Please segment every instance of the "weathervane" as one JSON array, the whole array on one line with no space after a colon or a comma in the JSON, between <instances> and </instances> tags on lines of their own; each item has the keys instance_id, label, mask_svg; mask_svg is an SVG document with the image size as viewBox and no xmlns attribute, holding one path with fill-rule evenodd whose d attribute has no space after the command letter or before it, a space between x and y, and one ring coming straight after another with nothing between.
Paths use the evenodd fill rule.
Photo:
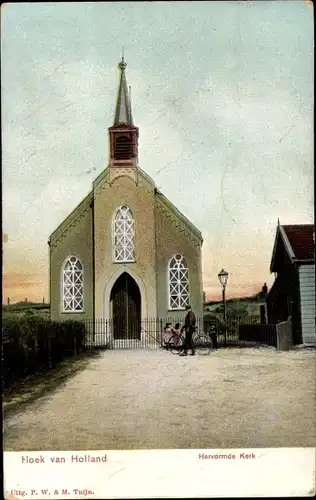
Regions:
<instances>
[{"instance_id":1,"label":"weathervane","mask_svg":"<svg viewBox=\"0 0 316 500\"><path fill-rule=\"evenodd\" d=\"M119 62L119 67L121 70L125 70L125 69L127 65L124 59L124 47L122 47L122 58L120 64Z\"/></svg>"}]
</instances>

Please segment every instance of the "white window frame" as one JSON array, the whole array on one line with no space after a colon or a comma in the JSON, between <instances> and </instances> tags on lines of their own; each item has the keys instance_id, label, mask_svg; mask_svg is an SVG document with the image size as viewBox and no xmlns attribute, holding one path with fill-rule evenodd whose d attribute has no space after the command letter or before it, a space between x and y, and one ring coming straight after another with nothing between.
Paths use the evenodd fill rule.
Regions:
<instances>
[{"instance_id":1,"label":"white window frame","mask_svg":"<svg viewBox=\"0 0 316 500\"><path fill-rule=\"evenodd\" d=\"M185 308L189 303L190 299L189 290L189 271L188 266L186 260L182 254L179 252L173 255L170 259L168 263L167 273L168 277L168 310L185 310ZM176 295L177 297L177 301L175 304L172 298ZM172 260L176 260L177 261L173 264ZM177 284L173 283L177 279Z\"/></svg>"},{"instance_id":2,"label":"white window frame","mask_svg":"<svg viewBox=\"0 0 316 500\"><path fill-rule=\"evenodd\" d=\"M132 212L130 208L127 204L123 204L118 208L117 208L113 217L112 232L112 242L113 262L118 263L130 263L135 262L135 223ZM120 219L118 219L118 214L124 212L130 216L128 217L123 217ZM120 253L118 256L118 247L117 238L121 238L119 244L121 247ZM127 229L132 234L128 235Z\"/></svg>"},{"instance_id":3,"label":"white window frame","mask_svg":"<svg viewBox=\"0 0 316 500\"><path fill-rule=\"evenodd\" d=\"M62 267L61 292L62 290L61 297L62 301L61 306L62 313L73 314L84 313L84 268L80 259L74 255L70 255L64 262ZM72 269L66 269L67 264L72 261L73 261ZM80 263L81 268L75 268ZM77 303L81 301L81 305ZM76 279L78 283L75 283Z\"/></svg>"}]
</instances>

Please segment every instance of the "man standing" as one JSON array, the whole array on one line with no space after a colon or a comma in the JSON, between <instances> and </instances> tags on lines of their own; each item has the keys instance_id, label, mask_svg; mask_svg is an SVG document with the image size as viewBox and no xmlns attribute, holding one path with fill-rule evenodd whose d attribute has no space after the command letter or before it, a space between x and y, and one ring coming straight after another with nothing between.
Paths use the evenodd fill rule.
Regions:
<instances>
[{"instance_id":1,"label":"man standing","mask_svg":"<svg viewBox=\"0 0 316 500\"><path fill-rule=\"evenodd\" d=\"M214 350L218 350L217 334L217 330L216 325L212 324L210 328L210 337L212 341L212 346Z\"/></svg>"},{"instance_id":2,"label":"man standing","mask_svg":"<svg viewBox=\"0 0 316 500\"><path fill-rule=\"evenodd\" d=\"M188 349L191 349L192 353L192 355L195 355L195 350L192 337L195 329L196 319L195 314L194 314L190 305L189 304L186 308L187 313L185 318L185 322L184 326L185 330L185 340L183 348L183 352L179 355L184 356L186 356L188 352Z\"/></svg>"}]
</instances>

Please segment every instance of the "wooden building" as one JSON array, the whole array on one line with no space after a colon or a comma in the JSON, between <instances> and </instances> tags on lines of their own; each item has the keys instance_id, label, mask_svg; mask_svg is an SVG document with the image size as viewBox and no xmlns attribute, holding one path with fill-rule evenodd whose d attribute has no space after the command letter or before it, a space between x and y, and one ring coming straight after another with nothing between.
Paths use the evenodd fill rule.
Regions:
<instances>
[{"instance_id":1,"label":"wooden building","mask_svg":"<svg viewBox=\"0 0 316 500\"><path fill-rule=\"evenodd\" d=\"M270 268L270 272L275 274L275 280L267 296L267 314L269 323L279 323L288 320L291 316L292 322L293 344L315 345L315 230L314 225L281 225L278 221Z\"/></svg>"}]
</instances>

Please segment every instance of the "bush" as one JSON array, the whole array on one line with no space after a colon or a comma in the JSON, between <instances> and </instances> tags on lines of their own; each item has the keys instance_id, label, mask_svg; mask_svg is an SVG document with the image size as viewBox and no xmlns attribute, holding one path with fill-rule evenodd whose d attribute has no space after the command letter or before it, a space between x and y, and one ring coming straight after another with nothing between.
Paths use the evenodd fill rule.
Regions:
<instances>
[{"instance_id":1,"label":"bush","mask_svg":"<svg viewBox=\"0 0 316 500\"><path fill-rule=\"evenodd\" d=\"M84 338L85 328L83 322L71 321L59 322L50 320L33 315L26 315L23 317L4 318L2 326L2 334L3 342L2 346L3 372L3 382L5 386L9 385L16 379L50 368L55 367L57 363L78 353L84 349Z\"/></svg>"}]
</instances>

